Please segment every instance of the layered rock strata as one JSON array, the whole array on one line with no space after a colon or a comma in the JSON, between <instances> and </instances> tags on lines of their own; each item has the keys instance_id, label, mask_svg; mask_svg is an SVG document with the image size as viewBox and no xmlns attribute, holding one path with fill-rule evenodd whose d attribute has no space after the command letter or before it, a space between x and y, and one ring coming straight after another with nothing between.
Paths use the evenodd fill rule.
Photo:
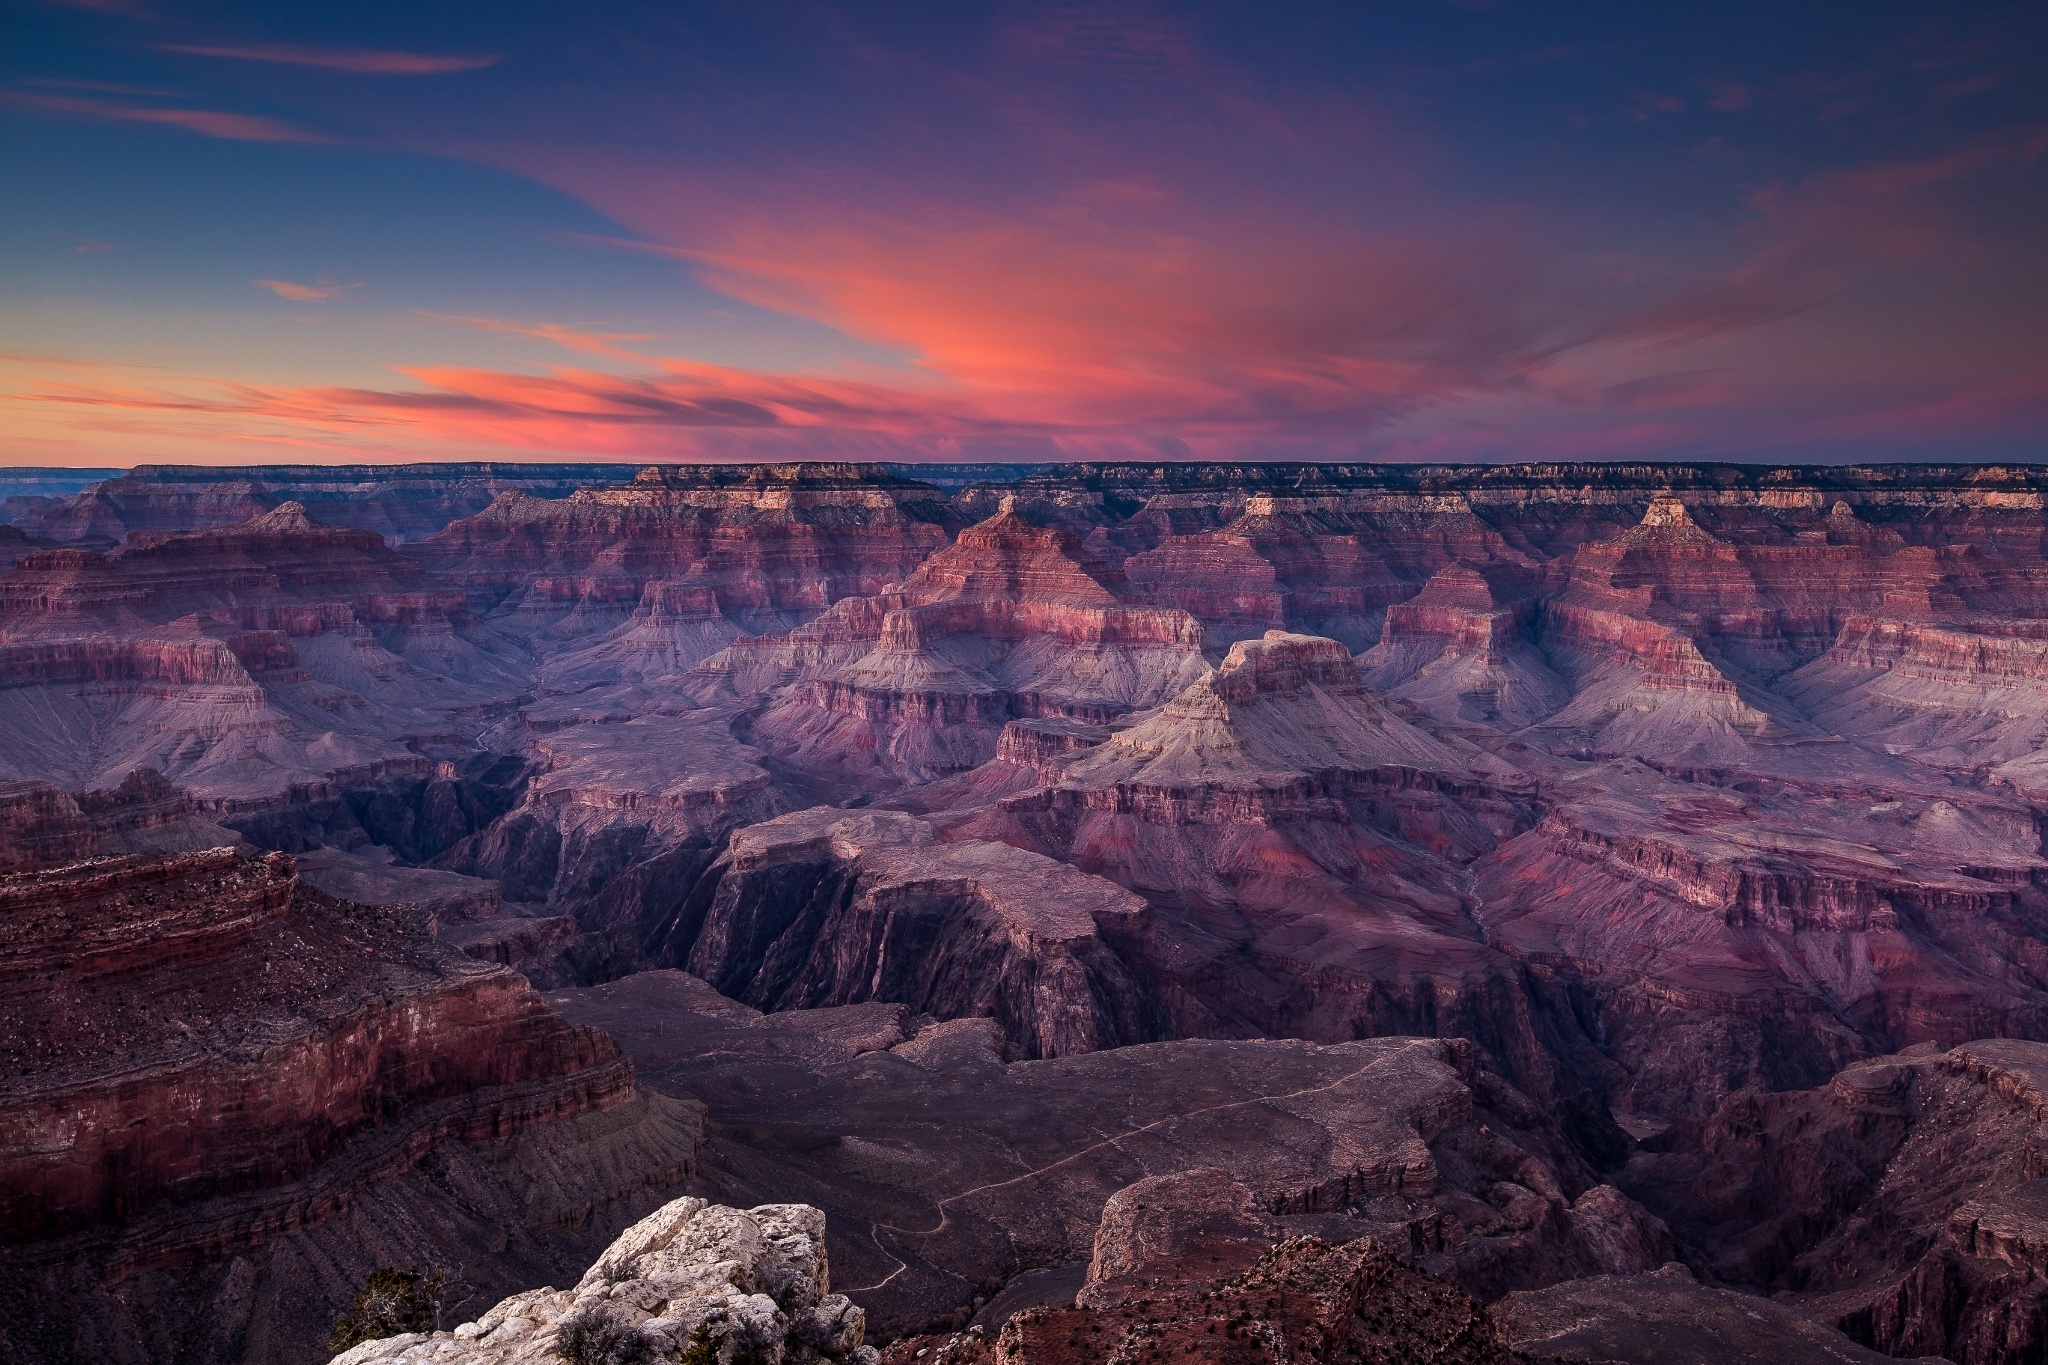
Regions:
<instances>
[{"instance_id":1,"label":"layered rock strata","mask_svg":"<svg viewBox=\"0 0 2048 1365\"><path fill-rule=\"evenodd\" d=\"M1890 1355L1937 1355L1967 1365L2018 1363L2048 1346L2048 1236L2048 1128L2048 1046L1992 1039L1941 1051L1927 1046L1848 1067L1813 1091L1737 1094L1706 1119L1681 1125L1658 1139L1629 1168L1625 1184L1666 1212L1679 1236L1712 1274L1726 1282L1778 1294L1839 1325L1851 1337Z\"/></svg>"},{"instance_id":2,"label":"layered rock strata","mask_svg":"<svg viewBox=\"0 0 2048 1365\"><path fill-rule=\"evenodd\" d=\"M550 1254L545 1226L522 1227L535 1214L578 1221L689 1173L699 1138L694 1106L636 1096L631 1064L602 1033L564 1023L519 975L435 944L416 905L376 907L337 901L301 884L290 856L223 849L104 857L1 877L0 1052L7 1078L0 1086L0 1278L11 1306L0 1318L11 1358L28 1362L240 1359L250 1332L288 1328L306 1338L249 1347L280 1361L300 1361L349 1291L339 1269L367 1270L380 1242L453 1258L452 1234L482 1209L523 1229L475 1265L487 1281ZM564 1176L579 1151L605 1179ZM308 1279L295 1246L329 1267ZM448 1154L476 1146L484 1159Z\"/></svg>"},{"instance_id":3,"label":"layered rock strata","mask_svg":"<svg viewBox=\"0 0 2048 1365\"><path fill-rule=\"evenodd\" d=\"M1001 843L940 842L928 824L906 814L815 808L740 830L711 874L717 889L698 893L671 929L672 955L725 993L758 1007L778 1010L890 1001L939 1018L990 1018L1002 1028L1007 1046L1025 1056L1060 1056L1149 1040L1153 1025L1142 988L1113 946L1141 934L1148 907L1122 887Z\"/></svg>"}]
</instances>

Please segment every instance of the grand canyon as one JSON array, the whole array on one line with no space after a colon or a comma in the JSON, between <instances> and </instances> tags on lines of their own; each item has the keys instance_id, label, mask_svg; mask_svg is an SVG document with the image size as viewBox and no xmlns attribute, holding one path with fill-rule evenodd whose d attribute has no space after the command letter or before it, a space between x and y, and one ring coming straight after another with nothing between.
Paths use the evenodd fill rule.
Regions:
<instances>
[{"instance_id":1,"label":"grand canyon","mask_svg":"<svg viewBox=\"0 0 2048 1365\"><path fill-rule=\"evenodd\" d=\"M378 1267L440 1268L455 1286L438 1327L364 1340L340 1360L1010 1362L1102 1359L1789 1362L1925 1358L2016 1365L2048 1350L2048 471L2024 466L1101 464L945 466L793 464L139 467L119 476L9 475L0 582L0 1356L27 1365L328 1361L331 1331Z\"/></svg>"}]
</instances>

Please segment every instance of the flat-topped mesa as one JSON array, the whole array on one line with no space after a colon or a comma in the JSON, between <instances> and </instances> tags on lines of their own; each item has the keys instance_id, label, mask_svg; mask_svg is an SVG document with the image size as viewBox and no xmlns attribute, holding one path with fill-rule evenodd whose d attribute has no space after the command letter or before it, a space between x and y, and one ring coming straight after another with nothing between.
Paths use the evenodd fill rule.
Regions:
<instances>
[{"instance_id":1,"label":"flat-topped mesa","mask_svg":"<svg viewBox=\"0 0 2048 1365\"><path fill-rule=\"evenodd\" d=\"M201 611L254 628L281 628L300 636L358 629L357 622L445 630L469 616L463 593L429 581L418 566L389 548L376 532L322 524L296 502L287 502L248 521L188 534L138 533L102 564L31 565L0 581L0 629L23 630L32 622L47 632L93 633L130 627L143 616L162 620Z\"/></svg>"},{"instance_id":2,"label":"flat-topped mesa","mask_svg":"<svg viewBox=\"0 0 2048 1365\"><path fill-rule=\"evenodd\" d=\"M618 624L650 581L685 581L715 589L720 611L746 632L785 631L848 596L871 595L913 571L965 521L940 490L868 466L803 464L787 466L680 466L651 468L621 487L587 488L555 500L509 495L407 550L420 562L513 609L512 624L519 629L593 635ZM532 596L532 584L538 579L606 584L589 603ZM581 623L552 621L580 606Z\"/></svg>"},{"instance_id":3,"label":"flat-topped mesa","mask_svg":"<svg viewBox=\"0 0 2048 1365\"><path fill-rule=\"evenodd\" d=\"M632 1068L604 1035L564 1024L516 973L474 962L435 942L406 914L327 901L300 887L290 857L215 851L99 860L0 878L0 920L6 923L0 1015L0 1218L15 1240L51 1238L94 1224L123 1224L118 1255L126 1264L172 1264L318 1220L347 1201L361 1183L399 1174L447 1137L507 1136L551 1119L619 1105L632 1096ZM345 1158L350 1178L302 1186L332 1158Z\"/></svg>"},{"instance_id":4,"label":"flat-topped mesa","mask_svg":"<svg viewBox=\"0 0 2048 1365\"><path fill-rule=\"evenodd\" d=\"M1227 701L1248 702L1261 695L1297 693L1310 685L1347 696L1363 692L1350 652L1335 640L1273 630L1257 641L1241 641L1233 645L1210 682L1217 695Z\"/></svg>"},{"instance_id":5,"label":"flat-topped mesa","mask_svg":"<svg viewBox=\"0 0 2048 1365\"><path fill-rule=\"evenodd\" d=\"M910 815L878 811L855 814L820 806L735 833L700 926L678 922L675 941L689 941L688 967L727 994L765 1009L814 1008L882 999L943 1018L988 1017L1000 1023L1011 1050L1028 1057L1062 1056L1149 1039L1141 990L1110 943L1138 934L1148 913L1144 901L1115 884L1038 855L997 843L941 843L932 827Z\"/></svg>"},{"instance_id":6,"label":"flat-topped mesa","mask_svg":"<svg viewBox=\"0 0 2048 1365\"><path fill-rule=\"evenodd\" d=\"M53 616L83 616L125 611L131 615L144 611L155 602L155 589L132 578L99 552L71 549L38 550L19 560L11 571L0 577L0 639L25 629L46 630L45 620Z\"/></svg>"}]
</instances>

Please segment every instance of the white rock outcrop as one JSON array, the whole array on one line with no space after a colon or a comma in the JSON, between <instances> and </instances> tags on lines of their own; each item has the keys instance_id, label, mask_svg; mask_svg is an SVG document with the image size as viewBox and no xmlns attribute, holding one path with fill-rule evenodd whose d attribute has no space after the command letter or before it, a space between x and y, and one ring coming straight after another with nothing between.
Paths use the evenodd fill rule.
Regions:
<instances>
[{"instance_id":1,"label":"white rock outcrop","mask_svg":"<svg viewBox=\"0 0 2048 1365\"><path fill-rule=\"evenodd\" d=\"M863 1343L864 1313L843 1295L830 1293L823 1212L804 1204L770 1204L743 1211L687 1197L673 1201L625 1230L571 1290L545 1288L514 1295L453 1332L413 1333L363 1343L333 1358L331 1365L534 1365L544 1362L586 1365L688 1360L691 1365L808 1365L828 1361L875 1365L879 1355Z\"/></svg>"}]
</instances>

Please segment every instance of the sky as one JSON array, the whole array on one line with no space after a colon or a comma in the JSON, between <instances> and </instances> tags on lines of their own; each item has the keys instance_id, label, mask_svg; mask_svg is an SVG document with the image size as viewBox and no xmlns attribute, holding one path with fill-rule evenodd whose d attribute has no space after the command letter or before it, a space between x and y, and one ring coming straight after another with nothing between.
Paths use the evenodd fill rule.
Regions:
<instances>
[{"instance_id":1,"label":"sky","mask_svg":"<svg viewBox=\"0 0 2048 1365\"><path fill-rule=\"evenodd\" d=\"M57 466L460 459L1321 459L1423 461L1699 459L1769 462L2048 460L2048 7L2032 3L1539 4L1520 0L1220 4L384 3L314 6L139 0L0 1L0 464Z\"/></svg>"}]
</instances>

